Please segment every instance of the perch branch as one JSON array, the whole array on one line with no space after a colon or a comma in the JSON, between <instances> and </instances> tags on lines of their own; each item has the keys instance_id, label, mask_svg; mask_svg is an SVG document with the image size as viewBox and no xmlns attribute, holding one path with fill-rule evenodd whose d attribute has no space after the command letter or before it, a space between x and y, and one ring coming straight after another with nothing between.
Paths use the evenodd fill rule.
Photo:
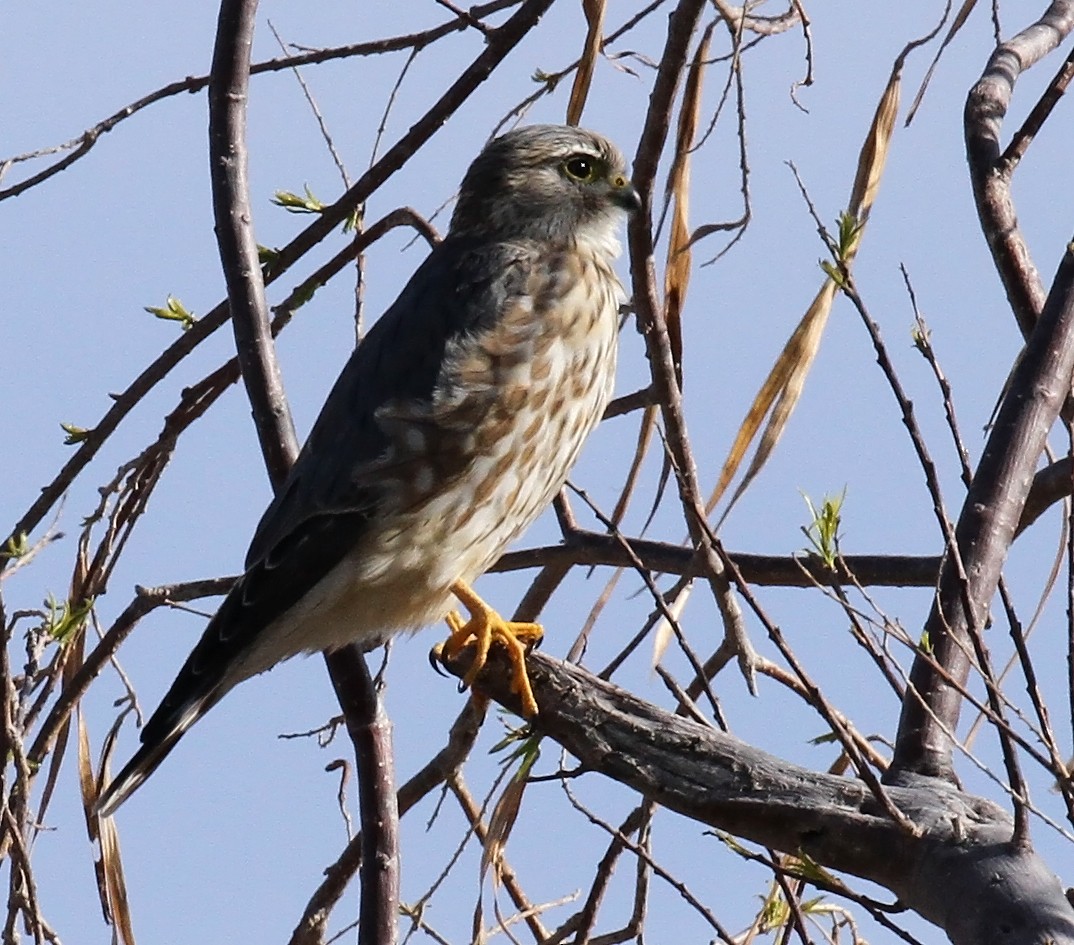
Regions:
<instances>
[{"instance_id":1,"label":"perch branch","mask_svg":"<svg viewBox=\"0 0 1074 945\"><path fill-rule=\"evenodd\" d=\"M1074 913L1058 880L1032 850L1010 845L1011 818L993 802L962 793L934 779L886 789L892 801L919 829L906 832L880 808L868 787L858 780L809 770L779 759L715 729L665 711L576 666L535 651L527 656L527 669L539 707L535 730L557 741L581 762L582 770L611 777L670 810L721 831L876 882L894 892L904 904L944 930L954 945L1074 943ZM522 708L512 689L506 654L494 648L474 685L496 701L517 713ZM474 648L470 646L444 665L461 678L472 663Z\"/></svg>"}]
</instances>

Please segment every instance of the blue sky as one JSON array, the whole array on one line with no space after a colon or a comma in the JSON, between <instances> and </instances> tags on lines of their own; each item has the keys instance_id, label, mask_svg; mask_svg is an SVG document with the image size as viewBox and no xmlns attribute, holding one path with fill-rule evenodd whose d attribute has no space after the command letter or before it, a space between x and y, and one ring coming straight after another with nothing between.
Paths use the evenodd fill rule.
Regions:
<instances>
[{"instance_id":1,"label":"blue sky","mask_svg":"<svg viewBox=\"0 0 1074 945\"><path fill-rule=\"evenodd\" d=\"M90 427L146 362L173 340L178 329L143 312L174 294L199 315L223 297L208 185L204 93L170 98L122 124L68 171L4 205L0 218L0 441L6 444L0 507L9 528L69 455L59 423ZM319 726L337 710L320 660L296 660L239 688L206 718L118 817L136 930L141 942L285 941L321 874L346 840L335 798L338 777L322 768L350 748L276 737ZM786 161L793 161L827 222L846 206L860 145L893 61L903 44L931 28L941 8L840 2L811 9L816 82L789 97L805 70L804 41L796 30L762 43L744 62L754 223L720 262L694 271L684 322L687 418L703 481L710 488L742 416L772 361L819 286L822 248ZM1020 341L976 222L963 158L961 107L991 48L991 23L980 9L952 44L912 127L896 132L889 167L857 264L857 281L916 405L954 513L961 502L956 460L928 368L910 346L911 311L898 265L906 265L948 377L972 456ZM839 301L797 415L769 466L727 521L721 536L731 550L789 554L805 547L803 491L815 499L847 489L843 549L855 553L937 553L941 544L922 478L862 326L848 304ZM9 4L0 96L0 158L64 141L153 88L208 68L216 19L212 4ZM105 628L127 604L134 588L235 572L270 492L242 391L234 387L184 438L97 611ZM497 119L532 90L534 70L558 71L577 55L585 32L579 4L560 2L506 64L368 205L367 221L405 204L427 215L446 202ZM284 72L254 78L250 108L251 187L259 243L281 246L306 222L269 204L274 191L310 189L328 202L342 186L296 80ZM3 586L8 613L66 593L76 535L102 484L153 437L182 390L231 354L226 329L205 343L134 412L68 496L55 523L66 536ZM867 732L892 734L899 709L848 636L845 616L815 593L764 592L761 599L829 696ZM35 853L44 914L67 942L104 942L71 754ZM582 889L605 838L568 811L558 786L532 788L507 855L535 902ZM300 434L307 430L353 343L353 280L345 275L318 293L280 340L279 356ZM290 42L324 47L403 33L443 21L446 12L433 3L266 4L260 9L255 59L278 54L267 20ZM387 695L403 779L439 748L463 700L424 660L440 629L398 643L391 658ZM333 62L304 72L352 178L363 170L404 55ZM653 853L735 929L748 923L765 880L692 823L660 813ZM754 699L728 674L717 684L735 734L796 762L824 769L834 749L808 743L824 726L769 682ZM1046 281L1069 234L1069 209L1057 207L1051 182L1064 161L1064 114L1059 114L1031 150L1015 184L1021 221ZM139 627L120 655L146 711L152 709L205 624L198 615L158 611ZM428 48L410 69L387 121L383 149L404 132L483 43L472 31ZM648 100L650 72L628 59L640 79L601 61L583 122L633 151ZM462 833L458 809L449 801L430 829L435 797L404 820L404 901L416 900L449 860ZM695 160L692 223L731 219L741 214L734 126L727 115ZM572 479L605 508L613 506L636 421L620 418L600 428ZM1008 572L1024 619L1031 615L1055 551L1060 519L1053 514L1016 545ZM425 253L397 232L369 252L365 304L370 320L389 304ZM573 574L545 611L547 652L565 654L608 574ZM627 576L598 622L586 663L598 668L643 621L651 605ZM479 885L472 847L430 908L429 922L452 941L464 941ZM667 885L654 884L652 940L707 941L706 928ZM1040 669L1063 718L1063 608L1054 602L1038 630ZM97 752L123 690L111 672L93 688L84 710ZM914 636L927 612L928 593L887 591L876 602ZM627 791L591 776L575 786L611 822L630 809ZM617 391L643 387L647 369L641 342L627 327ZM501 732L493 720L465 774L475 796L484 796L496 768L486 754ZM719 634L711 602L696 592L684 619L705 653ZM643 652L624 670L620 683L659 703L668 701ZM658 59L666 18L658 12L619 46ZM1022 80L1008 129L1024 115L1057 65L1048 61ZM526 587L525 575L484 579L484 595L508 611ZM337 234L269 294L272 303L343 244ZM640 530L660 472L652 460L626 530ZM530 110L526 121L562 121L569 84ZM1034 834L1055 867L1070 859L1068 841L1039 824ZM653 537L679 541L682 519L669 499L651 527ZM625 863L613 889L606 930L621 919L633 881ZM904 102L913 97L936 43L908 61ZM1003 800L991 782L966 762L959 768L970 788ZM725 74L717 65L707 78L706 115L714 108ZM526 536L526 545L557 540L550 515ZM1060 806L1037 776L1034 799L1055 818ZM996 767L995 739L986 732L974 748ZM336 928L355 915L355 895L338 909ZM137 739L128 725L117 752L125 758ZM554 770L557 752L548 744L542 770ZM772 657L760 627L751 627L763 654ZM722 247L700 245L698 262ZM997 632L997 664L1007 651Z\"/></svg>"}]
</instances>

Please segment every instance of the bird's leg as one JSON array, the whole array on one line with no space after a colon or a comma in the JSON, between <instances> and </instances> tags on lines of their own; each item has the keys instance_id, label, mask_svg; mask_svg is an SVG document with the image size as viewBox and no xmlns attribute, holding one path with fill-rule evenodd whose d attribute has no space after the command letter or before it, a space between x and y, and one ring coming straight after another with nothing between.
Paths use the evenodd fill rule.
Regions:
<instances>
[{"instance_id":1,"label":"bird's leg","mask_svg":"<svg viewBox=\"0 0 1074 945\"><path fill-rule=\"evenodd\" d=\"M499 640L507 649L513 669L512 689L521 699L523 715L528 718L535 716L538 710L525 667L526 649L543 638L543 630L539 624L507 621L476 594L468 584L458 581L449 588L471 616L465 623L458 612L452 611L446 618L451 632L447 640L437 648L439 654L446 658L456 655L472 640L477 644L473 663L463 680L463 685L470 686L485 664L493 638Z\"/></svg>"}]
</instances>

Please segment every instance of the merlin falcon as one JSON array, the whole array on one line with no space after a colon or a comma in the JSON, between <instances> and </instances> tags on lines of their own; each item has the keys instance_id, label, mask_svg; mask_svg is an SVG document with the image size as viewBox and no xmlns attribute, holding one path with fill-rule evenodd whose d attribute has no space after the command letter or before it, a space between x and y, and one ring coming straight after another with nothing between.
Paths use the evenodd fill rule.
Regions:
<instances>
[{"instance_id":1,"label":"merlin falcon","mask_svg":"<svg viewBox=\"0 0 1074 945\"><path fill-rule=\"evenodd\" d=\"M472 590L472 584L537 517L560 489L612 394L622 288L611 266L620 249L617 234L624 215L642 204L618 149L601 135L571 126L537 125L515 129L488 144L465 174L447 236L427 257L400 295L357 346L330 393L295 465L257 527L246 560L246 571L228 594L161 703L141 731L141 748L102 794L97 811L108 816L153 772L188 729L237 684L299 653L331 650L354 642L368 650L394 635L446 620L451 634L440 650L447 657L476 641L476 661L463 683L472 683L494 640L508 647L514 668L513 685L528 716L538 712L524 665L525 647L542 636L539 625L507 622Z\"/></svg>"}]
</instances>

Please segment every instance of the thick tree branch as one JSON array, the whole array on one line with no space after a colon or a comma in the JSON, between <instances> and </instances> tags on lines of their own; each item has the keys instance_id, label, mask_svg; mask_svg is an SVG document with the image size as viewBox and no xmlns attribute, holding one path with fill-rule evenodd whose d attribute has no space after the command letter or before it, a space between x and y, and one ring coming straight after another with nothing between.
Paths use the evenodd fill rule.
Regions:
<instances>
[{"instance_id":1,"label":"thick tree branch","mask_svg":"<svg viewBox=\"0 0 1074 945\"><path fill-rule=\"evenodd\" d=\"M970 91L964 111L964 129L971 182L982 228L1017 322L1024 337L1028 338L1044 302L1045 292L1018 223L1011 191L1011 176L1016 163L1002 160L1001 131L1016 81L1021 74L1058 46L1074 27L1074 0L1055 0L1038 21L995 49L980 79Z\"/></svg>"},{"instance_id":2,"label":"thick tree branch","mask_svg":"<svg viewBox=\"0 0 1074 945\"><path fill-rule=\"evenodd\" d=\"M924 629L932 652L920 654L915 660L902 713L889 778L897 779L906 772L953 779L951 733L956 728L962 701L959 690L968 678L973 650L969 635L982 629L1010 546L1016 531L1045 441L1070 387L1074 364L1074 244L1068 244L1041 316L1014 371L957 523L956 540L968 587L963 588L954 563L948 560L942 570L938 592ZM965 589L972 605L970 614L962 604ZM945 668L946 674L936 673L936 663Z\"/></svg>"},{"instance_id":3,"label":"thick tree branch","mask_svg":"<svg viewBox=\"0 0 1074 945\"><path fill-rule=\"evenodd\" d=\"M893 891L903 903L943 929L955 945L1071 945L1074 941L1074 913L1058 880L1034 853L1008 844L1012 826L1007 813L990 801L959 792L931 778L888 789L889 797L917 828L916 835L902 829L882 812L868 788L858 780L811 771L779 759L721 732L660 709L572 664L535 651L527 657L527 668L540 711L534 729L560 743L580 761L584 769L613 778L663 806L699 822L780 851L807 856L825 866L871 880ZM495 647L475 686L514 712L520 711L506 655ZM472 647L445 665L460 678L472 663Z\"/></svg>"},{"instance_id":4,"label":"thick tree branch","mask_svg":"<svg viewBox=\"0 0 1074 945\"><path fill-rule=\"evenodd\" d=\"M1010 190L1010 175L1016 162L1001 159L1000 131L1018 75L1056 47L1074 27L1074 2L1053 2L1039 21L994 51L982 76L968 95L964 118L970 174L982 226L1020 327L1028 337L1027 348L1015 367L1007 393L961 513L956 531L957 553L947 559L924 634L932 651L916 658L900 721L889 779L896 781L907 771L953 780L951 734L957 725L964 687L975 652L981 656L979 636L1019 520L1024 517L1034 470L1048 433L1070 388L1074 327L1071 309L1074 268L1069 244L1042 312L1042 288L1017 225Z\"/></svg>"}]
</instances>

